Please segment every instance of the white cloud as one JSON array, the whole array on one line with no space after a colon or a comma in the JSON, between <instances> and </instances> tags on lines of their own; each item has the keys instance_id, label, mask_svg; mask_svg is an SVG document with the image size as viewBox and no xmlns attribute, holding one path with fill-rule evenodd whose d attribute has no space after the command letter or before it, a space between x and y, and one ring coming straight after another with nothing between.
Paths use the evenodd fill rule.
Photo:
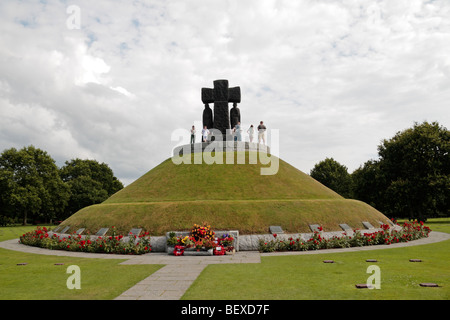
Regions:
<instances>
[{"instance_id":1,"label":"white cloud","mask_svg":"<svg viewBox=\"0 0 450 320\"><path fill-rule=\"evenodd\" d=\"M231 86L240 86L242 93L241 113L244 128L263 119L268 127L280 129L280 156L306 173L324 157L332 157L353 170L371 157L376 157L376 148L381 139L390 137L397 131L412 126L414 121L435 120L448 127L450 120L448 109L450 65L449 49L450 23L450 3L444 0L366 1L353 0L289 1L180 1L79 1L73 3L80 8L81 30L71 30L66 27L67 5L61 2L1 2L0 7L0 25L3 31L0 40L0 149L36 144L62 162L75 157L89 157L108 163L123 182L129 183L168 157L174 144L170 140L171 132L179 128L188 128L201 118L203 107L200 98L200 87L211 87L216 79L228 79Z\"/></svg>"}]
</instances>

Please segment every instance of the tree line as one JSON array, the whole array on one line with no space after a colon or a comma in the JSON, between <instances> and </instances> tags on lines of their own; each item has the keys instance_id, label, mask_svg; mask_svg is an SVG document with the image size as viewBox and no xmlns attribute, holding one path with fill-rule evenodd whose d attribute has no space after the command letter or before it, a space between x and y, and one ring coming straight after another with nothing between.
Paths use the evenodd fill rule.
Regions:
<instances>
[{"instance_id":1,"label":"tree line","mask_svg":"<svg viewBox=\"0 0 450 320\"><path fill-rule=\"evenodd\" d=\"M431 217L450 217L450 131L436 122L429 123L425 121L420 124L415 122L413 127L399 132L389 139L384 139L378 147L378 159L369 160L350 174L346 167L332 158L328 158L316 164L310 172L310 176L346 198L352 198L366 202L391 218L398 218L415 219L423 221Z\"/></svg>"},{"instance_id":2,"label":"tree line","mask_svg":"<svg viewBox=\"0 0 450 320\"><path fill-rule=\"evenodd\" d=\"M60 169L48 153L31 145L18 150L14 148L4 150L0 156L0 225L12 224L20 221L24 226L28 222L51 222L65 219L82 208L93 204L100 203L116 192L123 188L123 184L116 178L107 164L91 160L72 159L66 162Z\"/></svg>"}]
</instances>

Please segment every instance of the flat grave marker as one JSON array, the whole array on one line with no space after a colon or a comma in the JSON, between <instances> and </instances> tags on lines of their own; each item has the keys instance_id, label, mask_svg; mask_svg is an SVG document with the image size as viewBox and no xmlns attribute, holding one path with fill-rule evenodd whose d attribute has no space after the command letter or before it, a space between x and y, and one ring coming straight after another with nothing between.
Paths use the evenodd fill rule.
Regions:
<instances>
[{"instance_id":1,"label":"flat grave marker","mask_svg":"<svg viewBox=\"0 0 450 320\"><path fill-rule=\"evenodd\" d=\"M339 226L340 226L342 230L347 231L353 231L353 229L347 224L339 224Z\"/></svg>"},{"instance_id":2,"label":"flat grave marker","mask_svg":"<svg viewBox=\"0 0 450 320\"><path fill-rule=\"evenodd\" d=\"M321 232L320 228L319 230L320 226L321 225L315 224L310 224L309 226L311 230L311 231L316 232Z\"/></svg>"},{"instance_id":3,"label":"flat grave marker","mask_svg":"<svg viewBox=\"0 0 450 320\"><path fill-rule=\"evenodd\" d=\"M269 229L272 235L273 234L280 234L284 233L283 228L282 230L281 226L270 226Z\"/></svg>"},{"instance_id":4,"label":"flat grave marker","mask_svg":"<svg viewBox=\"0 0 450 320\"><path fill-rule=\"evenodd\" d=\"M64 233L68 231L70 227L71 226L68 226L64 228L60 233Z\"/></svg>"},{"instance_id":5,"label":"flat grave marker","mask_svg":"<svg viewBox=\"0 0 450 320\"><path fill-rule=\"evenodd\" d=\"M425 287L440 287L435 283L420 283L420 286Z\"/></svg>"},{"instance_id":6,"label":"flat grave marker","mask_svg":"<svg viewBox=\"0 0 450 320\"><path fill-rule=\"evenodd\" d=\"M141 234L142 229L140 228L134 228L128 233L135 236L139 236L140 232Z\"/></svg>"},{"instance_id":7,"label":"flat grave marker","mask_svg":"<svg viewBox=\"0 0 450 320\"><path fill-rule=\"evenodd\" d=\"M104 236L107 232L109 229L110 228L102 228L94 235L97 236Z\"/></svg>"},{"instance_id":8,"label":"flat grave marker","mask_svg":"<svg viewBox=\"0 0 450 320\"><path fill-rule=\"evenodd\" d=\"M362 223L366 229L374 229L374 227L368 222L365 221L363 222Z\"/></svg>"}]
</instances>

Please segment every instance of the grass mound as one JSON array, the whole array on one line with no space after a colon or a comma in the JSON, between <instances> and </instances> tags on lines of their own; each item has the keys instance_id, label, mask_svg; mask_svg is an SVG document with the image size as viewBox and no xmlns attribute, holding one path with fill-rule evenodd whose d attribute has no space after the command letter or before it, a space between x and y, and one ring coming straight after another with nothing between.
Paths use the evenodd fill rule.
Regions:
<instances>
[{"instance_id":1,"label":"grass mound","mask_svg":"<svg viewBox=\"0 0 450 320\"><path fill-rule=\"evenodd\" d=\"M238 153L235 152L235 164L228 164L223 153L224 164L175 164L169 158L125 188L115 194L101 204L84 208L63 222L64 225L70 225L72 230L83 227L92 233L103 227L114 226L118 232L127 233L131 228L140 227L152 235L161 235L168 231L189 230L193 224L206 222L216 230L238 230L243 234L267 233L270 225L279 225L287 232L310 232L308 224L321 224L325 231L340 230L339 224L345 223L354 228L363 229L362 221L367 221L376 227L380 222L387 223L387 218L381 213L363 202L345 199L309 176L278 158L278 172L274 175L261 175L261 168L270 166L259 161L255 164L249 164L249 159L253 154L245 153L245 164L236 164ZM193 155L189 155L194 163Z\"/></svg>"}]
</instances>

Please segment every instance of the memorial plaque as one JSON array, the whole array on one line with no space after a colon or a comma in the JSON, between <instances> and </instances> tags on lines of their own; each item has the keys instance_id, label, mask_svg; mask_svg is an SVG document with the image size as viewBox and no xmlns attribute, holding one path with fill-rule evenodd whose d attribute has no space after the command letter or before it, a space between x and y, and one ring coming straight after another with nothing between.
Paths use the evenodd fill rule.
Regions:
<instances>
[{"instance_id":1,"label":"memorial plaque","mask_svg":"<svg viewBox=\"0 0 450 320\"><path fill-rule=\"evenodd\" d=\"M321 225L316 224L313 224L309 225L309 226L311 230L311 231L315 232L318 231L316 232L321 232L320 228L319 230L320 226Z\"/></svg>"},{"instance_id":2,"label":"memorial plaque","mask_svg":"<svg viewBox=\"0 0 450 320\"><path fill-rule=\"evenodd\" d=\"M374 227L368 222L362 222L362 223L366 229L374 229Z\"/></svg>"},{"instance_id":3,"label":"memorial plaque","mask_svg":"<svg viewBox=\"0 0 450 320\"><path fill-rule=\"evenodd\" d=\"M281 226L270 226L269 229L271 234L280 234L284 233L283 228L282 230Z\"/></svg>"},{"instance_id":4,"label":"memorial plaque","mask_svg":"<svg viewBox=\"0 0 450 320\"><path fill-rule=\"evenodd\" d=\"M94 235L97 236L104 236L107 232L109 229L110 228L102 228Z\"/></svg>"},{"instance_id":5,"label":"memorial plaque","mask_svg":"<svg viewBox=\"0 0 450 320\"><path fill-rule=\"evenodd\" d=\"M56 232L60 229L61 229L62 226L58 225L60 226L58 226L53 230L51 231Z\"/></svg>"},{"instance_id":6,"label":"memorial plaque","mask_svg":"<svg viewBox=\"0 0 450 320\"><path fill-rule=\"evenodd\" d=\"M82 234L84 232L85 228L81 228L77 230L76 233L78 235Z\"/></svg>"},{"instance_id":7,"label":"memorial plaque","mask_svg":"<svg viewBox=\"0 0 450 320\"><path fill-rule=\"evenodd\" d=\"M64 228L60 233L64 233L68 231L70 227L71 226L68 226Z\"/></svg>"}]
</instances>

